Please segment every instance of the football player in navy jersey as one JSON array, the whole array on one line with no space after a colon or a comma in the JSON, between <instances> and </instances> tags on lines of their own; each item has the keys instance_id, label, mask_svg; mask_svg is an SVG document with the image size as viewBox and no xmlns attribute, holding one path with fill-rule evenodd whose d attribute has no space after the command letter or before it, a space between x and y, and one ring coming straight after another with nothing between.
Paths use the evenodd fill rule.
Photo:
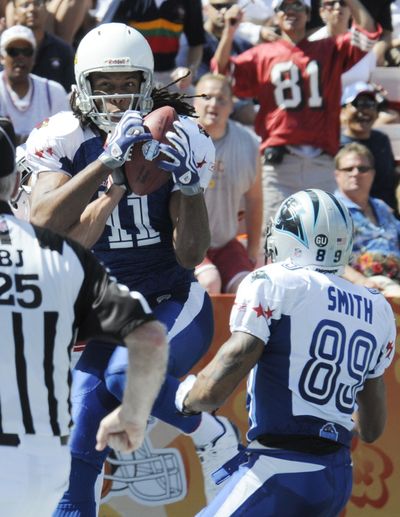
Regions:
<instances>
[{"instance_id":1,"label":"football player in navy jersey","mask_svg":"<svg viewBox=\"0 0 400 517\"><path fill-rule=\"evenodd\" d=\"M389 304L377 290L355 285L339 276L347 263L352 249L352 220L346 207L331 194L315 189L297 192L282 203L267 233L266 252L273 262L248 275L240 285L230 319L231 337L219 350L215 357L197 376L188 376L177 391L177 407L186 414L196 411L211 411L221 406L237 385L248 374L248 407L249 417L248 446L214 474L217 481L232 476L211 504L198 515L205 517L245 515L251 517L333 517L339 515L350 497L352 485L350 442L355 431L366 443L376 440L384 430L386 415L386 401L383 374L393 359L396 331L394 315Z\"/></svg>"},{"instance_id":2,"label":"football player in navy jersey","mask_svg":"<svg viewBox=\"0 0 400 517\"><path fill-rule=\"evenodd\" d=\"M32 132L27 142L26 158L35 175L30 218L38 224L69 235L92 249L117 279L146 296L157 318L167 326L169 332L170 352L167 378L153 408L152 414L191 436L202 460L205 474L236 452L238 440L234 427L226 418L200 414L187 418L176 412L174 400L180 377L187 373L209 348L213 332L212 309L209 297L194 279L193 268L202 259L209 244L208 218L203 193L209 181L214 160L214 149L211 139L188 115L193 114L192 108L178 96L152 88L153 58L149 45L139 32L123 24L109 23L95 28L83 38L77 50L75 70L76 84L71 101L73 111L60 113L46 121ZM123 392L127 356L122 346L112 351L105 343L95 349L89 341L78 361L74 374L73 412L75 428L71 441L72 469L69 487L55 514L95 516L94 485L108 451L95 451L96 423L119 402ZM179 121L174 123L175 133L168 133L170 145L160 144L165 155L160 174L169 174L169 180L155 192L141 196L129 192L122 168L133 146L152 138L144 130L142 117L152 109L167 104L173 106L179 115ZM209 501L216 491L211 484L211 491L206 494Z\"/></svg>"}]
</instances>

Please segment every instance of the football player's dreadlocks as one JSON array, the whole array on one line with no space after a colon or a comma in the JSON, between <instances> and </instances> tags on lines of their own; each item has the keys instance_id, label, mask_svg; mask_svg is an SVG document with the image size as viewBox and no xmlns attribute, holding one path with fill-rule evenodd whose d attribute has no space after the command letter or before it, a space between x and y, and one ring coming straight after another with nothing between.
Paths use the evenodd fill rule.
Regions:
<instances>
[{"instance_id":1,"label":"football player's dreadlocks","mask_svg":"<svg viewBox=\"0 0 400 517\"><path fill-rule=\"evenodd\" d=\"M170 106L175 109L178 115L195 116L195 110L193 106L186 101L186 99L193 98L184 94L169 92L167 86L159 89L154 87L151 97L154 103L153 106L152 111L165 106Z\"/></svg>"},{"instance_id":2,"label":"football player's dreadlocks","mask_svg":"<svg viewBox=\"0 0 400 517\"><path fill-rule=\"evenodd\" d=\"M153 88L151 96L154 102L152 111L164 106L170 106L174 108L179 115L185 115L193 117L197 117L194 107L186 101L187 99L191 99L195 97L202 97L202 95L189 96L185 94L174 93L168 91L168 88L191 74L189 70L187 74L177 79L161 88Z\"/></svg>"}]
</instances>

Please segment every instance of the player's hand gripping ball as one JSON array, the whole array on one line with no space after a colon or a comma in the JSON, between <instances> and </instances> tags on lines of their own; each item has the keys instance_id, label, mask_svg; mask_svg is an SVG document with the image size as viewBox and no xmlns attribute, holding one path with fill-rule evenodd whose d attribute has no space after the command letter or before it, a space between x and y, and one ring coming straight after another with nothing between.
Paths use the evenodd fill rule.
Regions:
<instances>
[{"instance_id":1,"label":"player's hand gripping ball","mask_svg":"<svg viewBox=\"0 0 400 517\"><path fill-rule=\"evenodd\" d=\"M161 152L160 143L169 144L165 134L170 131L174 131L173 122L178 120L178 116L174 108L166 106L157 109L145 116L143 120L143 125L145 132L151 134L152 139L145 142L141 142L134 145L131 158L126 161L123 167L126 179L131 191L138 195L149 195L170 180L171 176L159 167L159 162L165 158L165 155Z\"/></svg>"},{"instance_id":2,"label":"player's hand gripping ball","mask_svg":"<svg viewBox=\"0 0 400 517\"><path fill-rule=\"evenodd\" d=\"M189 131L178 121L173 123L174 131L170 131L166 135L170 145L160 144L161 149L168 159L160 161L160 167L166 171L171 173L174 181L179 188L182 194L188 196L198 195L202 190L198 173L199 165L196 160L195 153Z\"/></svg>"},{"instance_id":3,"label":"player's hand gripping ball","mask_svg":"<svg viewBox=\"0 0 400 517\"><path fill-rule=\"evenodd\" d=\"M143 122L141 114L137 111L129 110L125 112L112 133L108 136L104 146L104 152L99 156L99 160L103 162L107 167L113 170L121 167L130 156L132 151L132 147L138 144L149 140L150 137L143 126Z\"/></svg>"}]
</instances>

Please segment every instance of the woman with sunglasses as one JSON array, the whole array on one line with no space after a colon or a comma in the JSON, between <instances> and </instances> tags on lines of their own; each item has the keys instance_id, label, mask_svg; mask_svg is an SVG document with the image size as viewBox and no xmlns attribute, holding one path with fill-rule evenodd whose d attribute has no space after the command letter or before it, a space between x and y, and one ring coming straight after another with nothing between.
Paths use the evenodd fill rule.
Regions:
<instances>
[{"instance_id":1,"label":"woman with sunglasses","mask_svg":"<svg viewBox=\"0 0 400 517\"><path fill-rule=\"evenodd\" d=\"M0 74L0 116L9 118L13 124L19 145L24 142L33 128L45 119L58 112L69 110L69 105L66 91L59 83L39 77L31 73L35 61L36 41L33 32L27 27L20 25L14 25L2 33L0 41L0 61L4 69Z\"/></svg>"}]
</instances>

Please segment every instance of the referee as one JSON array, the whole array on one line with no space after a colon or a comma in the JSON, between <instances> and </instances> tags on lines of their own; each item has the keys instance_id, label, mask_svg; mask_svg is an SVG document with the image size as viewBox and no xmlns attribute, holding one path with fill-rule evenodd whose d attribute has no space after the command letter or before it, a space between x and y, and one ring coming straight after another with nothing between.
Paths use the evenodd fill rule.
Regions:
<instances>
[{"instance_id":1,"label":"referee","mask_svg":"<svg viewBox=\"0 0 400 517\"><path fill-rule=\"evenodd\" d=\"M70 398L71 381L70 362L71 349L75 340L104 339L116 344L125 342L129 349L128 377L122 405L102 421L98 435L98 449L108 446L127 451L139 448L144 435L148 415L165 375L167 352L166 335L163 326L156 321L143 297L111 281L105 271L92 254L74 242L15 218L8 204L18 185L18 175L15 169L15 153L12 127L6 119L0 119L0 333L0 514L9 517L49 517L68 485L70 462L68 439L71 425Z\"/></svg>"}]
</instances>

